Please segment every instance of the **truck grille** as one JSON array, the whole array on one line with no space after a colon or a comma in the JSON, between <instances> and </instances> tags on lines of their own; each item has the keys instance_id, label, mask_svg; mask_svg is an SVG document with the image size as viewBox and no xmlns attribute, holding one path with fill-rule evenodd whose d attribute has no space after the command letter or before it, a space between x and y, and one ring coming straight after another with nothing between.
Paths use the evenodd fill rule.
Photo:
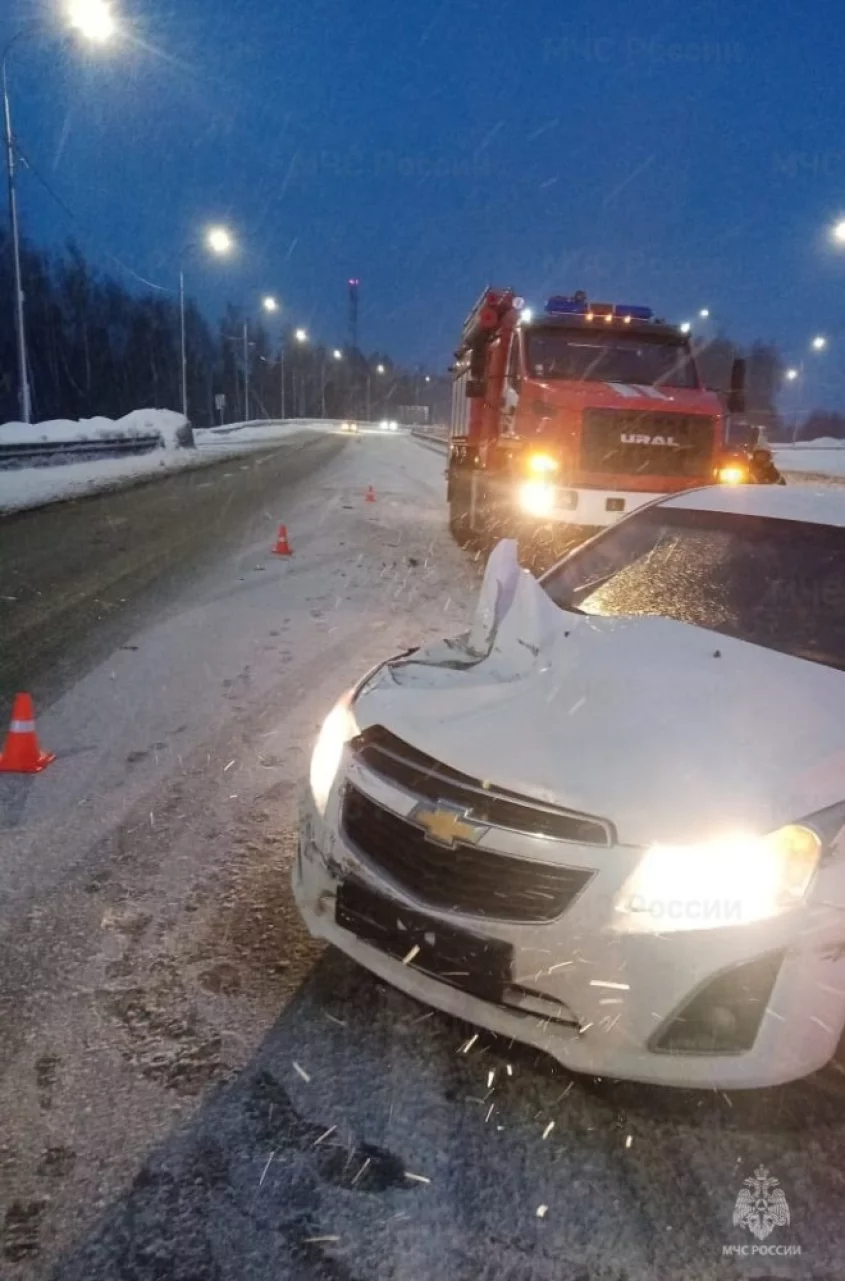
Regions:
<instances>
[{"instance_id":1,"label":"truck grille","mask_svg":"<svg viewBox=\"0 0 845 1281\"><path fill-rule=\"evenodd\" d=\"M617 842L613 824L605 820L547 805L459 772L416 749L378 725L366 730L351 744L356 759L377 774L422 799L444 802L464 808L468 818L494 826L575 843L609 847Z\"/></svg>"},{"instance_id":2,"label":"truck grille","mask_svg":"<svg viewBox=\"0 0 845 1281\"><path fill-rule=\"evenodd\" d=\"M649 411L586 409L582 421L580 469L586 473L655 476L702 480L711 478L714 461L714 419L700 415L669 414Z\"/></svg>"},{"instance_id":3,"label":"truck grille","mask_svg":"<svg viewBox=\"0 0 845 1281\"><path fill-rule=\"evenodd\" d=\"M420 827L386 809L350 784L344 795L342 822L346 836L372 865L415 900L440 910L474 916L529 923L549 921L562 914L594 874L589 870L568 868L517 858L459 842L451 848L429 841Z\"/></svg>"}]
</instances>

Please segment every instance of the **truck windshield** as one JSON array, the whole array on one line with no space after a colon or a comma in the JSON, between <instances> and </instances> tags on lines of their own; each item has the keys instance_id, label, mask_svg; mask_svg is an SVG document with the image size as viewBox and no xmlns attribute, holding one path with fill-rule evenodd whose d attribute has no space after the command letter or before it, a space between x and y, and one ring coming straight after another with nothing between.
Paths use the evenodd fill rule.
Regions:
<instances>
[{"instance_id":1,"label":"truck windshield","mask_svg":"<svg viewBox=\"0 0 845 1281\"><path fill-rule=\"evenodd\" d=\"M686 346L679 342L671 342L662 337L637 334L577 332L554 329L538 329L527 333L527 369L530 377L578 381L615 382L642 385L663 385L686 388L697 388L698 382L695 367Z\"/></svg>"}]
</instances>

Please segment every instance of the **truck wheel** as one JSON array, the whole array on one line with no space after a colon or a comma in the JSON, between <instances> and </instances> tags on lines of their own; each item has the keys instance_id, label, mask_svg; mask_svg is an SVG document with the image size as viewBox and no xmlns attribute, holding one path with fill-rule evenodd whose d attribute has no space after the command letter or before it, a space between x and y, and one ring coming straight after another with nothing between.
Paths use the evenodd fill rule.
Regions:
<instances>
[{"instance_id":1,"label":"truck wheel","mask_svg":"<svg viewBox=\"0 0 845 1281\"><path fill-rule=\"evenodd\" d=\"M449 505L449 529L456 542L461 546L467 545L471 540L472 534L470 516L470 479L459 472L455 472L451 475Z\"/></svg>"}]
</instances>

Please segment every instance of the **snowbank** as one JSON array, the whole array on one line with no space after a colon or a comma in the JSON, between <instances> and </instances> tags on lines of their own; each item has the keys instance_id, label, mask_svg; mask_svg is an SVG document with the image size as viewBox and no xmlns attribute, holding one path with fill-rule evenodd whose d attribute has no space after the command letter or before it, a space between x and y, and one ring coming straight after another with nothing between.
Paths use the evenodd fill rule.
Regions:
<instances>
[{"instance_id":1,"label":"snowbank","mask_svg":"<svg viewBox=\"0 0 845 1281\"><path fill-rule=\"evenodd\" d=\"M98 441L121 438L128 439L156 434L161 436L164 448L177 448L179 430L187 425L183 415L167 410L142 409L134 411L118 420L97 417L89 420L53 420L37 424L9 423L0 427L0 444L54 443L58 445L78 441Z\"/></svg>"},{"instance_id":2,"label":"snowbank","mask_svg":"<svg viewBox=\"0 0 845 1281\"><path fill-rule=\"evenodd\" d=\"M229 424L207 429L194 429L194 442L198 450L222 452L243 451L265 447L304 430L329 432L340 429L340 423L331 420L290 419L286 420L259 420L238 424Z\"/></svg>"},{"instance_id":3,"label":"snowbank","mask_svg":"<svg viewBox=\"0 0 845 1281\"><path fill-rule=\"evenodd\" d=\"M773 450L776 464L781 471L787 474L805 474L845 479L845 441L829 438L820 438L816 440L788 445L776 445Z\"/></svg>"},{"instance_id":4,"label":"snowbank","mask_svg":"<svg viewBox=\"0 0 845 1281\"><path fill-rule=\"evenodd\" d=\"M33 466L0 472L0 513L11 513L52 503L80 498L104 490L119 488L185 468L207 466L227 456L265 448L305 430L332 431L340 429L335 422L317 420L263 421L194 431L195 448L178 448L178 434L187 425L183 415L164 410L137 410L115 423L103 418L75 422L59 421L34 425L12 424L0 428L0 443L61 443L119 437L145 436L158 431L164 446L140 455L66 463L56 466Z\"/></svg>"},{"instance_id":5,"label":"snowbank","mask_svg":"<svg viewBox=\"0 0 845 1281\"><path fill-rule=\"evenodd\" d=\"M177 470L211 463L217 459L209 454L199 458L193 450L156 450L144 455L74 463L55 467L42 467L0 472L0 515L86 496L102 490L115 489Z\"/></svg>"}]
</instances>

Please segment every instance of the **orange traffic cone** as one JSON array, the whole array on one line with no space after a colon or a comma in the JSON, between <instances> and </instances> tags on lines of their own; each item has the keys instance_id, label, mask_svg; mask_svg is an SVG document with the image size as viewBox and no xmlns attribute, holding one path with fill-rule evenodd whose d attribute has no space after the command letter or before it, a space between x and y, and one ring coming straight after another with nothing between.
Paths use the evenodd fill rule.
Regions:
<instances>
[{"instance_id":1,"label":"orange traffic cone","mask_svg":"<svg viewBox=\"0 0 845 1281\"><path fill-rule=\"evenodd\" d=\"M30 774L39 773L57 759L54 754L43 753L40 749L36 733L34 708L30 695L21 693L16 696L13 705L11 724L0 760L0 772Z\"/></svg>"},{"instance_id":2,"label":"orange traffic cone","mask_svg":"<svg viewBox=\"0 0 845 1281\"><path fill-rule=\"evenodd\" d=\"M288 541L287 531L285 525L280 525L278 530L277 541L273 551L273 555L284 556L291 556L293 553Z\"/></svg>"},{"instance_id":3,"label":"orange traffic cone","mask_svg":"<svg viewBox=\"0 0 845 1281\"><path fill-rule=\"evenodd\" d=\"M376 497L374 489L372 485L370 485L367 491L365 501L368 503L376 503Z\"/></svg>"}]
</instances>

